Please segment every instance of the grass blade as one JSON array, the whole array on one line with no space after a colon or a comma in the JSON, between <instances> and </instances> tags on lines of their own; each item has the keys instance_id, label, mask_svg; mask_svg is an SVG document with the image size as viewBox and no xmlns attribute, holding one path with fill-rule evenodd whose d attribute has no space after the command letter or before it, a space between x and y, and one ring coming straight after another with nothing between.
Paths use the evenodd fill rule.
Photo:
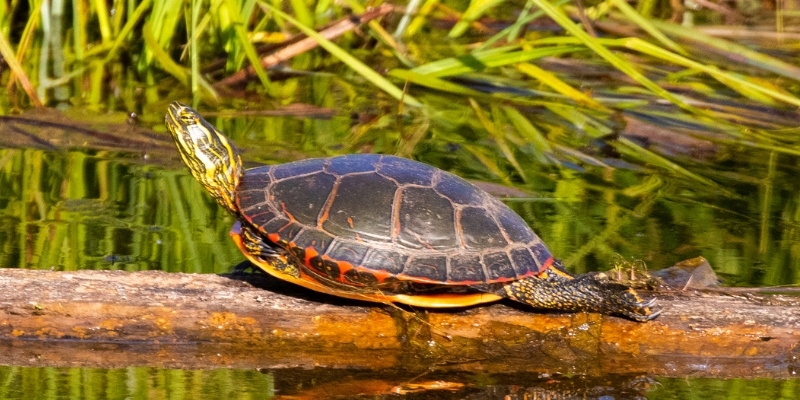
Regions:
<instances>
[{"instance_id":1,"label":"grass blade","mask_svg":"<svg viewBox=\"0 0 800 400\"><path fill-rule=\"evenodd\" d=\"M109 20L109 13L107 5L105 0L98 0L91 2L95 7L95 11L97 15L98 20L98 24L103 42L110 42L112 37L112 32Z\"/></svg>"},{"instance_id":2,"label":"grass blade","mask_svg":"<svg viewBox=\"0 0 800 400\"><path fill-rule=\"evenodd\" d=\"M389 71L388 75L416 84L436 90L455 94L471 96L483 96L483 93L449 81L431 76L421 74L408 70L398 69L394 69Z\"/></svg>"},{"instance_id":3,"label":"grass blade","mask_svg":"<svg viewBox=\"0 0 800 400\"><path fill-rule=\"evenodd\" d=\"M800 99L785 92L779 92L763 86L755 82L752 82L734 74L723 71L715 66L702 64L668 51L638 38L630 38L626 39L618 39L623 46L646 54L690 68L696 69L704 72L732 88L741 92L745 95L751 90L785 102L796 106L800 106ZM754 99L759 100L754 95Z\"/></svg>"},{"instance_id":4,"label":"grass blade","mask_svg":"<svg viewBox=\"0 0 800 400\"><path fill-rule=\"evenodd\" d=\"M270 95L274 95L274 91L266 72L260 62L259 57L253 45L250 41L247 32L244 27L244 25L239 18L239 13L237 12L236 5L233 0L225 0L225 5L228 9L229 15L233 20L232 25L241 46L244 51L247 58L254 69L258 77L265 89Z\"/></svg>"},{"instance_id":5,"label":"grass blade","mask_svg":"<svg viewBox=\"0 0 800 400\"><path fill-rule=\"evenodd\" d=\"M148 11L152 3L152 0L143 0L137 7L125 24L107 54L104 62L110 62L115 56L117 51L124 41L128 39L128 35L132 32L133 28L138 25L145 12Z\"/></svg>"},{"instance_id":6,"label":"grass blade","mask_svg":"<svg viewBox=\"0 0 800 400\"><path fill-rule=\"evenodd\" d=\"M503 48L477 52L472 54L456 58L448 58L440 60L412 69L415 73L437 77L442 77L465 74L467 73L481 71L487 68L499 67L528 61L545 57L585 50L578 46L554 46L518 51L507 51L519 47L515 46L509 46Z\"/></svg>"},{"instance_id":7,"label":"grass blade","mask_svg":"<svg viewBox=\"0 0 800 400\"><path fill-rule=\"evenodd\" d=\"M623 0L610 0L612 4L624 14L628 20L634 23L649 34L663 45L684 56L690 55L679 45L670 39L654 26L650 21L641 15L626 2Z\"/></svg>"},{"instance_id":8,"label":"grass blade","mask_svg":"<svg viewBox=\"0 0 800 400\"><path fill-rule=\"evenodd\" d=\"M150 22L148 21L141 30L146 44L150 50L153 57L161 66L164 70L181 82L186 85L191 85L190 77L185 68L174 62L171 58L159 45L150 28ZM219 96L209 84L201 76L197 76L198 84L204 89L201 93L204 99L212 103L217 103L219 100Z\"/></svg>"},{"instance_id":9,"label":"grass blade","mask_svg":"<svg viewBox=\"0 0 800 400\"><path fill-rule=\"evenodd\" d=\"M711 51L725 56L737 63L741 63L763 69L795 80L800 81L800 67L793 65L789 63L750 49L742 45L707 35L695 29L689 29L670 23L658 21L651 21L658 29L671 35L677 36L684 40L696 43L703 51Z\"/></svg>"},{"instance_id":10,"label":"grass blade","mask_svg":"<svg viewBox=\"0 0 800 400\"><path fill-rule=\"evenodd\" d=\"M620 151L644 162L673 172L677 174L693 180L720 191L726 195L731 194L716 183L708 179L691 172L671 161L655 153L640 146L627 138L621 137L616 141L619 145L617 147Z\"/></svg>"},{"instance_id":11,"label":"grass blade","mask_svg":"<svg viewBox=\"0 0 800 400\"><path fill-rule=\"evenodd\" d=\"M40 107L44 105L41 102L17 58L9 42L4 34L0 31L0 53L19 82L28 96L36 107Z\"/></svg>"},{"instance_id":12,"label":"grass blade","mask_svg":"<svg viewBox=\"0 0 800 400\"><path fill-rule=\"evenodd\" d=\"M488 118L483 111L480 106L474 99L470 98L469 100L471 106L483 128L487 131L494 140L497 146L501 151L505 157L517 171L525 182L527 180L526 173L517 160L513 152L508 145L504 136L497 127L495 123Z\"/></svg>"},{"instance_id":13,"label":"grass blade","mask_svg":"<svg viewBox=\"0 0 800 400\"><path fill-rule=\"evenodd\" d=\"M447 35L451 38L456 38L462 35L469 27L472 23L483 15L487 11L491 8L503 2L505 0L472 0L469 5L466 11L462 14L461 18Z\"/></svg>"},{"instance_id":14,"label":"grass blade","mask_svg":"<svg viewBox=\"0 0 800 400\"><path fill-rule=\"evenodd\" d=\"M577 103L591 107L601 111L610 112L610 110L590 97L581 92L564 82L553 74L534 65L529 63L521 63L516 65L517 69L526 74L550 87L557 92L570 98Z\"/></svg>"}]
</instances>

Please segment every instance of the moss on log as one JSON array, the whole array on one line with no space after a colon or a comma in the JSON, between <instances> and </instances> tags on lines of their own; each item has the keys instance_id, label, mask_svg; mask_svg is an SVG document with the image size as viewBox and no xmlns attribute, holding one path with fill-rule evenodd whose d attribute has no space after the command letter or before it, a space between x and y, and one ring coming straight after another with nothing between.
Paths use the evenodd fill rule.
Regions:
<instances>
[{"instance_id":1,"label":"moss on log","mask_svg":"<svg viewBox=\"0 0 800 400\"><path fill-rule=\"evenodd\" d=\"M478 370L486 372L556 372L595 375L610 373L642 373L662 376L787 377L797 373L800 355L800 299L790 296L743 293L691 292L658 293L664 312L655 322L640 323L594 314L539 313L508 303L451 311L408 311L389 306L353 302L309 292L259 274L237 277L156 272L88 271L64 272L0 269L0 365L31 365L115 367L139 365L187 368L233 367L250 368L313 367L424 370Z\"/></svg>"}]
</instances>

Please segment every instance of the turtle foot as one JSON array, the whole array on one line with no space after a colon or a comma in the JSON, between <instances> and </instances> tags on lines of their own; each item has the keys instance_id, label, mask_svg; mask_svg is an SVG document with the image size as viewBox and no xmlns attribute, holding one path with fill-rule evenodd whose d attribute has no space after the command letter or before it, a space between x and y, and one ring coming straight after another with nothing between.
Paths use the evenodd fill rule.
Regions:
<instances>
[{"instance_id":1,"label":"turtle foot","mask_svg":"<svg viewBox=\"0 0 800 400\"><path fill-rule=\"evenodd\" d=\"M514 300L539 308L569 311L576 311L595 312L610 315L620 316L634 321L643 322L652 320L659 316L661 311L656 298L642 299L634 289L593 274L582 275L575 278L566 275L556 274L547 274L541 277L533 277L510 283L504 287L505 295Z\"/></svg>"},{"instance_id":2,"label":"turtle foot","mask_svg":"<svg viewBox=\"0 0 800 400\"><path fill-rule=\"evenodd\" d=\"M658 304L657 299L652 298L648 301L633 304L632 310L620 311L614 314L617 314L638 322L647 322L655 319L662 313L663 309Z\"/></svg>"}]
</instances>

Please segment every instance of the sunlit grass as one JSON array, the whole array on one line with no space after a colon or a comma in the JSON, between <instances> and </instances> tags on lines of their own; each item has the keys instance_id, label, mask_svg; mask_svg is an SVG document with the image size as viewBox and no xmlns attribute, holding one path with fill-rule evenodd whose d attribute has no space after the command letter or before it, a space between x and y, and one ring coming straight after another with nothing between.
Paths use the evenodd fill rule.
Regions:
<instances>
[{"instance_id":1,"label":"sunlit grass","mask_svg":"<svg viewBox=\"0 0 800 400\"><path fill-rule=\"evenodd\" d=\"M19 84L25 94L12 97L15 105L64 102L55 90L66 91L65 82L84 93L70 101L99 111L116 104L105 77L110 68L122 68L116 86L135 85L144 91L142 110L160 110L167 98L192 98L195 105L228 103L224 96L241 89L212 86L214 79L252 67L251 92L285 103L291 101L293 81L273 82L259 60L270 52L257 47L256 38L280 33L286 37L307 36L318 42L324 53L315 52L314 58L298 58L297 67L337 71L341 62L353 71L348 80L359 79L405 104L436 109L437 101L418 102L418 85L443 96L466 95L476 99L483 111L492 100L477 93L491 90L490 96L514 103L516 108L534 105L544 96L568 106L591 107L608 117L616 112L630 110L604 100L602 94L582 89L577 70L549 71L536 63L543 58L576 58L601 63L622 73L641 89L634 98L651 102L666 100L685 114L718 129L742 145L771 145L762 132L729 118L727 114L694 105L693 97L710 96L718 102L745 101L788 109L800 105L796 89L800 71L790 63L726 40L697 34L694 30L652 18L652 3L640 3L638 11L623 1L608 0L585 10L585 15L596 20L599 28L610 26L624 32L639 31L638 37L620 36L606 30L603 38L593 37L584 25L573 22L576 9L563 1L530 0L515 14L513 2L498 0L474 0L463 10L456 10L442 2L430 1L418 5L418 15L407 15L407 27L391 38L390 28L376 20L360 28L380 41L371 45L354 33L334 42L317 33L327 22L348 17L350 9L331 1L308 2L292 1L279 10L276 2L236 0L210 3L198 0L192 2L143 0L139 4L117 1L109 9L104 2L77 3L70 9L54 10L40 2L4 4L0 19L0 52L9 62L8 86ZM547 16L560 25L566 34L526 32L527 25ZM706 83L701 92L678 93L668 88L677 81L689 84L701 81L700 73L722 84ZM425 24L440 17L455 17L460 19L450 30L422 29ZM520 178L524 175L508 147L497 141L496 151L510 162L501 168L516 169ZM507 26L497 32L482 33L484 17L504 21ZM48 69L49 55L64 54L64 70ZM770 73L794 80L795 86L769 84ZM563 156L556 145L543 150L553 161ZM36 58L37 51L53 43L61 43L62 53L52 49ZM702 53L702 47L714 49L715 54L732 60L726 63ZM539 120L521 124L518 118L515 127L549 124ZM372 46L369 62L361 59L365 46ZM358 2L349 2L353 12L366 12ZM652 167L663 168L666 164L653 158ZM460 107L475 108L469 101L459 101ZM480 74L479 80L484 89L475 86L474 74ZM673 71L668 75L652 74L653 70ZM431 43L447 46L443 53ZM387 71L376 70L375 65L388 66ZM637 111L648 113L646 104ZM59 33L49 27L63 27ZM503 87L517 90L504 92Z\"/></svg>"}]
</instances>

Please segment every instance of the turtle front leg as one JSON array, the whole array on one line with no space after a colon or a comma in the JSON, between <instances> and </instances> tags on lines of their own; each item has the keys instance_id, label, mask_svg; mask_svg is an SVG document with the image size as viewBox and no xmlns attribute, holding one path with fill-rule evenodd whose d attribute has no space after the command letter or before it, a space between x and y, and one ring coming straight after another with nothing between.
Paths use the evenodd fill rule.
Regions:
<instances>
[{"instance_id":1,"label":"turtle front leg","mask_svg":"<svg viewBox=\"0 0 800 400\"><path fill-rule=\"evenodd\" d=\"M645 301L631 288L621 284L608 281L607 279L593 274L589 274L573 277L563 272L551 269L538 276L515 281L503 286L499 294L519 302L538 308L568 311L577 311L594 312L612 315L619 315L635 321L644 322L654 319L660 314L661 309L654 309L656 302L655 298Z\"/></svg>"},{"instance_id":2,"label":"turtle front leg","mask_svg":"<svg viewBox=\"0 0 800 400\"><path fill-rule=\"evenodd\" d=\"M277 247L266 241L248 226L241 226L241 240L245 252L254 264L262 269L269 268L273 270L296 278L300 277L299 267L288 261L288 253L280 247Z\"/></svg>"}]
</instances>

